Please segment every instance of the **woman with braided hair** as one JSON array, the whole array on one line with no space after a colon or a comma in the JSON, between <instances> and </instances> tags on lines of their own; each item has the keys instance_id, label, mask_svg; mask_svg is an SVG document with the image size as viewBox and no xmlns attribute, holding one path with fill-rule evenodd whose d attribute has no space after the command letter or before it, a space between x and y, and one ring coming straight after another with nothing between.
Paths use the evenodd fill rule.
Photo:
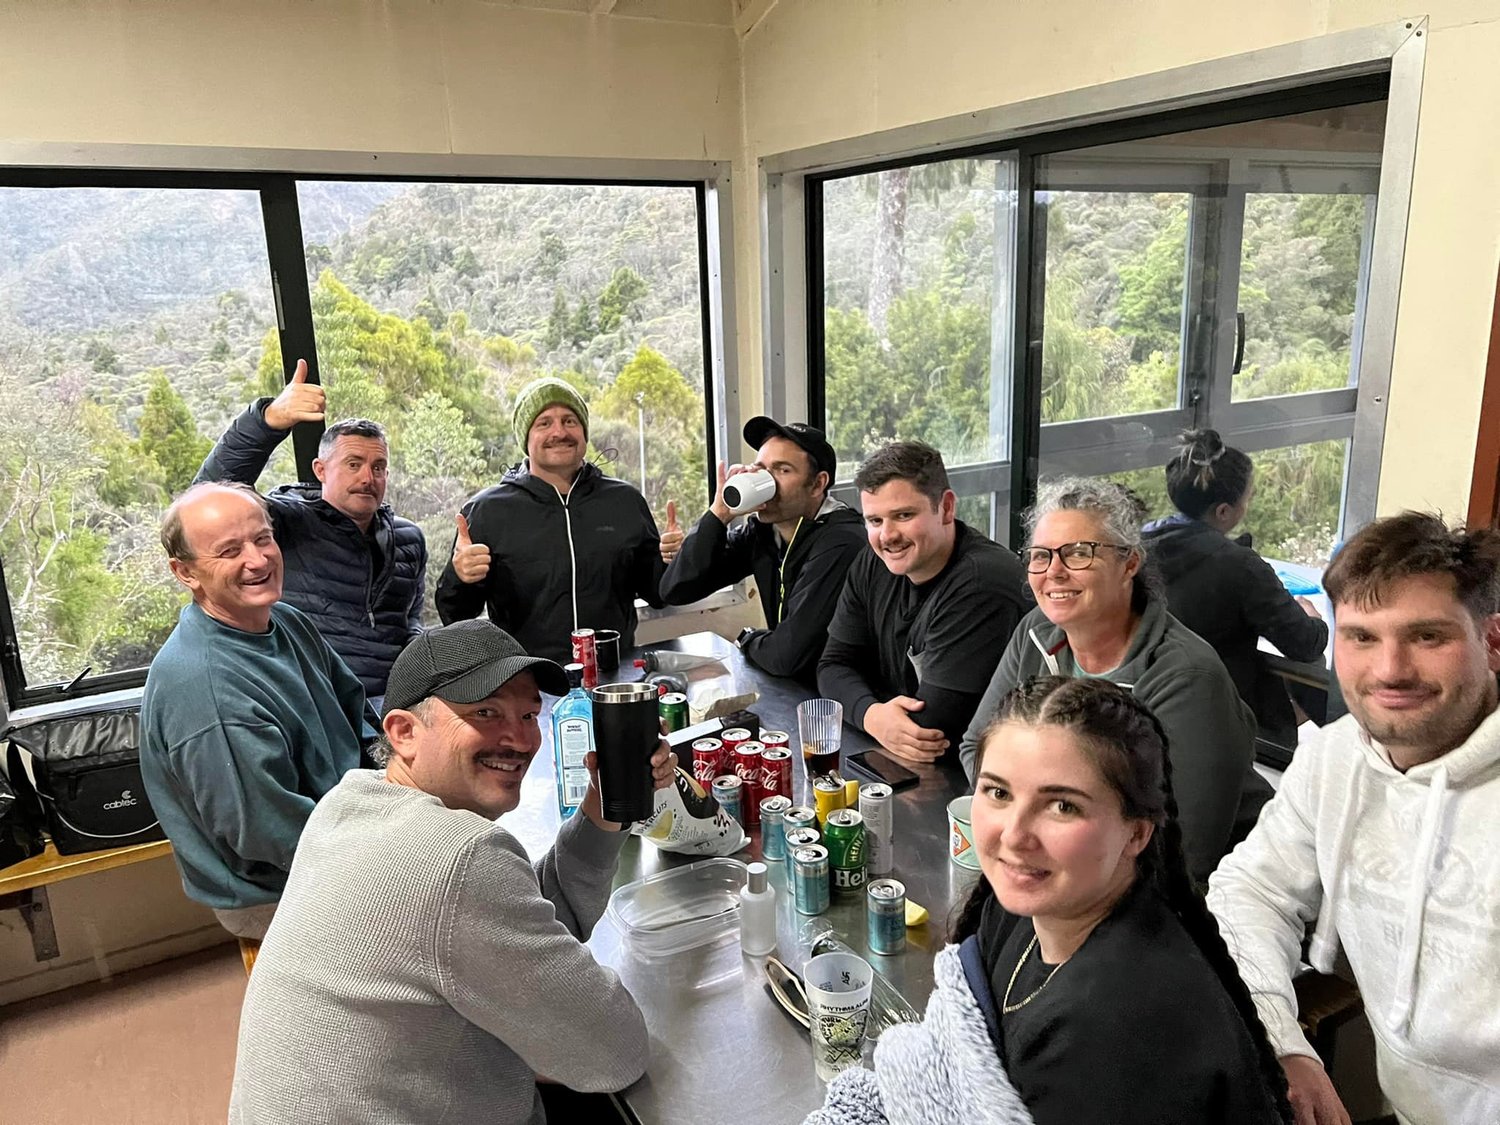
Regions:
<instances>
[{"instance_id":1,"label":"woman with braided hair","mask_svg":"<svg viewBox=\"0 0 1500 1125\"><path fill-rule=\"evenodd\" d=\"M1237 970L1185 867L1165 735L1155 717L1127 689L1104 680L1045 676L1010 691L980 742L972 827L983 874L954 921L951 944L937 956L934 992L923 1023L887 1029L877 1046L874 1071L848 1070L829 1087L827 1104L807 1125L927 1121L1034 1122L1038 1125L1257 1125L1292 1121L1284 1076Z\"/></svg>"},{"instance_id":2,"label":"woman with braided hair","mask_svg":"<svg viewBox=\"0 0 1500 1125\"><path fill-rule=\"evenodd\" d=\"M1249 546L1248 536L1234 540L1229 534L1244 520L1254 491L1254 467L1248 454L1224 444L1216 430L1202 429L1182 432L1178 451L1165 467L1167 491L1178 512L1146 525L1143 541L1165 586L1170 613L1215 648L1241 696L1254 712L1261 736L1284 746L1296 745L1296 720L1284 681L1269 668L1257 649L1259 637L1268 638L1289 660L1322 661L1330 630L1308 599L1291 597L1270 565Z\"/></svg>"}]
</instances>

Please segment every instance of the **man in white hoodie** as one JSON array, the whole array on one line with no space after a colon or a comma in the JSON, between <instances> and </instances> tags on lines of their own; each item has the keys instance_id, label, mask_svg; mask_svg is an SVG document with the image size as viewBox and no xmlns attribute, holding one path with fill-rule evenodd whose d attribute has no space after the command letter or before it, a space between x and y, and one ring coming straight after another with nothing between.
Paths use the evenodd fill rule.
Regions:
<instances>
[{"instance_id":1,"label":"man in white hoodie","mask_svg":"<svg viewBox=\"0 0 1500 1125\"><path fill-rule=\"evenodd\" d=\"M1500 638L1500 532L1451 530L1436 516L1410 512L1370 524L1347 543L1324 576L1334 609L1336 669L1351 713L1304 742L1251 834L1211 877L1208 899L1286 1071L1298 1125L1347 1125L1349 1117L1297 1022L1292 982L1308 925L1317 920L1306 956L1320 971L1329 972L1341 947L1362 993L1376 1041L1379 1082L1401 1121L1410 1125L1500 1121L1500 715L1496 715Z\"/></svg>"}]
</instances>

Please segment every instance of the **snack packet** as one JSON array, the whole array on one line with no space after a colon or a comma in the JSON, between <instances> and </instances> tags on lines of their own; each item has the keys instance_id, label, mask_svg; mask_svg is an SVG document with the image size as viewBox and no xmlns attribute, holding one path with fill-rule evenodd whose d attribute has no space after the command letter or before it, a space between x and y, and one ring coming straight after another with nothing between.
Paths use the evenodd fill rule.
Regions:
<instances>
[{"instance_id":1,"label":"snack packet","mask_svg":"<svg viewBox=\"0 0 1500 1125\"><path fill-rule=\"evenodd\" d=\"M656 791L654 812L650 817L633 825L630 832L641 836L664 851L701 856L729 856L749 845L749 840L738 821L723 810L713 798L690 773L679 767L675 771L674 785Z\"/></svg>"}]
</instances>

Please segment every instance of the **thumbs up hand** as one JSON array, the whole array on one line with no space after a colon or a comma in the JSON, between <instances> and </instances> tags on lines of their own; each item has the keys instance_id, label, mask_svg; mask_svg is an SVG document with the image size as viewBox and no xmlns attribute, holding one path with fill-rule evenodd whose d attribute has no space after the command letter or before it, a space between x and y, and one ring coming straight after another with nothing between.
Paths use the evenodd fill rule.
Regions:
<instances>
[{"instance_id":1,"label":"thumbs up hand","mask_svg":"<svg viewBox=\"0 0 1500 1125\"><path fill-rule=\"evenodd\" d=\"M326 393L323 386L307 382L308 370L306 360L299 360L292 380L266 409L264 417L268 426L276 430L287 430L298 423L323 421L325 414Z\"/></svg>"},{"instance_id":2,"label":"thumbs up hand","mask_svg":"<svg viewBox=\"0 0 1500 1125\"><path fill-rule=\"evenodd\" d=\"M667 505L667 522L660 541L660 552L664 563L670 564L680 551L685 535L677 522L675 502L669 501Z\"/></svg>"},{"instance_id":3,"label":"thumbs up hand","mask_svg":"<svg viewBox=\"0 0 1500 1125\"><path fill-rule=\"evenodd\" d=\"M466 584L475 584L484 580L489 573L491 562L491 551L485 543L473 543L467 518L461 512L457 517L457 531L452 560L455 572L460 581Z\"/></svg>"}]
</instances>

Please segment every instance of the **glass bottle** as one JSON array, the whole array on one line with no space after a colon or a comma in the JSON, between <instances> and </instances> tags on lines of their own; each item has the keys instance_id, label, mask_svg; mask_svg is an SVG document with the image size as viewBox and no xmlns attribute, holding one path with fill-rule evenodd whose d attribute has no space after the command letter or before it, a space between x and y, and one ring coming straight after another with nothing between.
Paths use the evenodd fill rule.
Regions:
<instances>
[{"instance_id":1,"label":"glass bottle","mask_svg":"<svg viewBox=\"0 0 1500 1125\"><path fill-rule=\"evenodd\" d=\"M563 820L572 815L582 803L589 787L589 777L584 756L594 749L592 703L582 686L583 666L579 663L569 663L564 670L570 686L569 693L557 701L552 711L554 761L559 812Z\"/></svg>"}]
</instances>

